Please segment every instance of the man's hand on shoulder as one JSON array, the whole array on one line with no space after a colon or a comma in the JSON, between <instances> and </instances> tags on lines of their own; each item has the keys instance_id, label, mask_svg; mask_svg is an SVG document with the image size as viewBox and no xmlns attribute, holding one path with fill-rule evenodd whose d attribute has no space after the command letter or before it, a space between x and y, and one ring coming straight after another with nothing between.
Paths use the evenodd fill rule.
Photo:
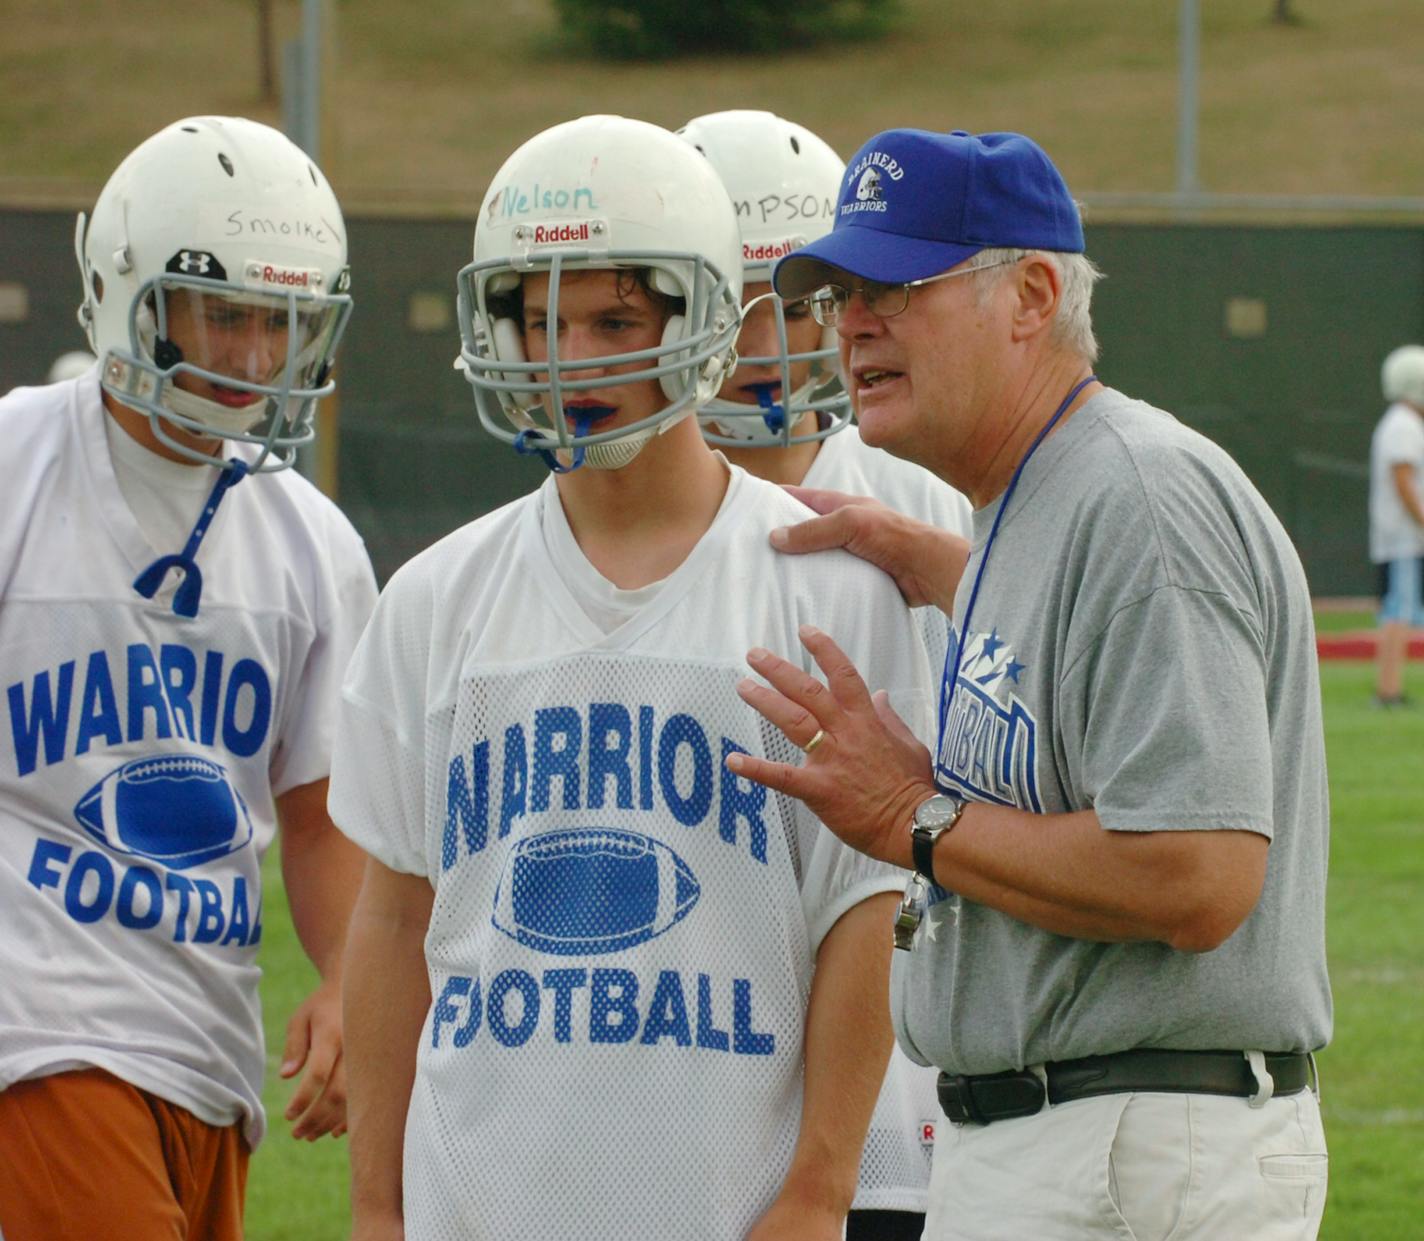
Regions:
<instances>
[{"instance_id":1,"label":"man's hand on shoulder","mask_svg":"<svg viewBox=\"0 0 1424 1241\"><path fill-rule=\"evenodd\" d=\"M820 516L772 532L771 543L777 550L794 555L840 547L877 566L894 579L909 607L933 605L949 615L952 611L954 595L969 556L969 543L961 537L900 513L873 499L829 490L787 486L786 491L815 511Z\"/></svg>"}]
</instances>

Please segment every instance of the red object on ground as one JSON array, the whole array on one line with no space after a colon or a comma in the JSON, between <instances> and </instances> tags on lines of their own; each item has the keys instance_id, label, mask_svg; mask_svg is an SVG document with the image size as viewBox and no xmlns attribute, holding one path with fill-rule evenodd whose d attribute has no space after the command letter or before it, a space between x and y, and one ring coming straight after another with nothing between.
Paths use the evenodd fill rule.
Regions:
<instances>
[{"instance_id":1,"label":"red object on ground","mask_svg":"<svg viewBox=\"0 0 1424 1241\"><path fill-rule=\"evenodd\" d=\"M1371 630L1317 634L1317 651L1319 659L1340 660L1374 661L1377 657L1377 634ZM1412 659L1424 659L1424 634L1414 633L1407 642L1407 658Z\"/></svg>"}]
</instances>

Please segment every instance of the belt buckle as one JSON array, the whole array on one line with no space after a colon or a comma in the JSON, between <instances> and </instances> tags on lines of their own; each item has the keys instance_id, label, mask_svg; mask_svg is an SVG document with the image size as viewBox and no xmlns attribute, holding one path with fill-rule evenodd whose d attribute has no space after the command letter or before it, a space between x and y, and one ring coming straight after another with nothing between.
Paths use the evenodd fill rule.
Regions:
<instances>
[{"instance_id":1,"label":"belt buckle","mask_svg":"<svg viewBox=\"0 0 1424 1241\"><path fill-rule=\"evenodd\" d=\"M986 1125L998 1120L1015 1119L1037 1114L1047 1102L1046 1088L1040 1076L1031 1069L1027 1068L974 1077L941 1073L937 1082L937 1093L941 1107L948 1119L957 1126L971 1123ZM976 1082L981 1090L976 1094Z\"/></svg>"},{"instance_id":2,"label":"belt buckle","mask_svg":"<svg viewBox=\"0 0 1424 1241\"><path fill-rule=\"evenodd\" d=\"M937 1085L937 1092L941 1108L952 1124L961 1126L970 1123L987 1124L988 1122L975 1105L970 1082L966 1076L941 1073Z\"/></svg>"}]
</instances>

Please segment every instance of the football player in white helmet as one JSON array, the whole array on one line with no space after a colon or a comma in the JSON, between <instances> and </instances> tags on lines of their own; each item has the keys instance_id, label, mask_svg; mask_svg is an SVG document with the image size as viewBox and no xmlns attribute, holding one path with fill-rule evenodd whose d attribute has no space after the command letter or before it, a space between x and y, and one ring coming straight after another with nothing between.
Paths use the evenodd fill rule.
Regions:
<instances>
[{"instance_id":1,"label":"football player in white helmet","mask_svg":"<svg viewBox=\"0 0 1424 1241\"><path fill-rule=\"evenodd\" d=\"M669 167L658 144L642 145L620 117L600 123L587 118L542 133L519 149L501 170L481 206L472 262L458 274L463 363L485 428L523 453L539 453L555 471L623 468L654 438L679 425L712 397L733 356L741 285L737 231L714 175L687 159ZM608 320L574 353L545 327L573 309L573 300L605 295L658 321L652 334ZM599 123L606 132L599 141L627 141L615 173L605 160L583 167L566 163ZM620 375L619 390L607 388L598 372ZM671 202L678 202L679 220L667 220Z\"/></svg>"},{"instance_id":2,"label":"football player in white helmet","mask_svg":"<svg viewBox=\"0 0 1424 1241\"><path fill-rule=\"evenodd\" d=\"M294 464L296 447L311 441L315 401L334 390L330 377L333 355L350 311L344 222L334 194L315 164L275 129L238 118L192 118L170 127L140 146L120 165L100 194L91 218L79 217L75 246L86 290L79 319L102 363L101 382L109 408L140 438L150 436L172 455L222 466L221 441L255 445L257 453L243 457L247 472L274 471ZM134 422L134 412L148 420L148 432Z\"/></svg>"},{"instance_id":3,"label":"football player in white helmet","mask_svg":"<svg viewBox=\"0 0 1424 1241\"><path fill-rule=\"evenodd\" d=\"M807 304L786 304L771 292L771 271L774 261L829 231L843 163L829 145L806 129L765 111L733 110L697 117L677 132L707 157L733 200L741 235L744 318L738 345L738 365L700 415L708 441L728 450L729 459L760 474L772 460L777 470L805 469L816 454L816 443L850 425L850 404L839 377L835 333L814 322ZM763 447L793 449L770 456L747 451Z\"/></svg>"},{"instance_id":4,"label":"football player in white helmet","mask_svg":"<svg viewBox=\"0 0 1424 1241\"><path fill-rule=\"evenodd\" d=\"M374 575L359 536L331 502L286 464L307 438L347 313L345 229L337 202L318 168L279 132L246 119L206 116L177 121L142 143L118 167L77 229L84 325L97 356L81 375L0 398L0 427L9 443L0 474L0 679L11 689L0 769L0 1227L10 1241L72 1236L185 1236L240 1241L247 1155L263 1136L264 1040L258 993L262 857L281 827L284 882L298 932L323 981L289 1021L281 1073L300 1078L286 1112L296 1138L342 1133L345 1123L338 968L362 858L325 815L335 686L375 599Z\"/></svg>"},{"instance_id":5,"label":"football player in white helmet","mask_svg":"<svg viewBox=\"0 0 1424 1241\"><path fill-rule=\"evenodd\" d=\"M824 141L803 127L766 111L734 110L705 115L688 122L678 133L705 155L731 194L741 227L745 317L738 343L739 365L701 415L705 435L734 462L763 479L806 490L792 493L818 504L834 493L871 497L913 517L967 537L972 509L962 495L921 467L867 448L850 422L849 402L839 380L835 331L817 324L806 301L785 303L770 291L774 261L830 231L845 164ZM941 1114L936 1093L936 1070L913 1063L898 1047L892 1053L863 1154L855 1203L847 1225L847 1241L917 1241L923 1228L934 1134ZM948 631L945 616L930 606L917 611L932 668L943 666Z\"/></svg>"},{"instance_id":6,"label":"football player in white helmet","mask_svg":"<svg viewBox=\"0 0 1424 1241\"><path fill-rule=\"evenodd\" d=\"M421 1238L580 1236L585 1241L840 1238L865 1131L888 1052L887 957L896 872L861 868L798 803L762 799L722 767L730 751L797 753L736 697L744 643L776 644L814 606L855 630L891 696L928 715L927 697L903 697L925 655L893 583L851 556L778 558L768 536L807 511L778 488L731 466L704 441L695 416L731 368L741 281L740 244L732 204L706 159L667 130L625 118L596 115L551 128L522 145L498 172L478 214L473 261L458 276L463 361L484 425L519 451L540 453L553 470L539 490L460 529L401 569L388 586L348 671L331 786L334 821L372 855L352 927L345 984L356 1236Z\"/></svg>"}]
</instances>

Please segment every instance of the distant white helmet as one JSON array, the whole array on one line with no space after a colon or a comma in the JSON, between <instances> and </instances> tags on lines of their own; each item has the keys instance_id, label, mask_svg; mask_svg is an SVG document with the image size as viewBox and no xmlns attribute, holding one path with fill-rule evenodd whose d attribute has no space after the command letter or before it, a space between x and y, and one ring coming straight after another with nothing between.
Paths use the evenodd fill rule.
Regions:
<instances>
[{"instance_id":1,"label":"distant white helmet","mask_svg":"<svg viewBox=\"0 0 1424 1241\"><path fill-rule=\"evenodd\" d=\"M1392 351L1383 361L1381 375L1383 394L1387 402L1404 401L1424 413L1424 345L1404 345Z\"/></svg>"},{"instance_id":2,"label":"distant white helmet","mask_svg":"<svg viewBox=\"0 0 1424 1241\"><path fill-rule=\"evenodd\" d=\"M740 320L740 243L731 202L708 163L670 132L648 123L615 116L587 116L541 132L514 152L496 175L484 199L475 230L473 259L457 276L462 367L473 388L479 418L489 432L523 452L539 452L552 468L622 468L653 438L710 400L735 362L735 342ZM667 321L660 344L653 349L564 361L552 333L548 361L527 361L521 327L507 304L526 273L549 272L549 316L555 317L561 272L590 269L646 270L651 289L684 303ZM669 403L646 419L609 431L570 430L563 411L566 396L608 385L608 378L565 378L571 373L636 363L646 365L618 377L619 384L658 379Z\"/></svg>"},{"instance_id":3,"label":"distant white helmet","mask_svg":"<svg viewBox=\"0 0 1424 1241\"><path fill-rule=\"evenodd\" d=\"M845 164L832 148L812 132L767 111L731 110L704 115L687 123L678 133L706 156L731 195L741 233L744 283L769 282L775 261L831 231ZM780 348L778 355L740 358L741 365L780 368L782 401L753 406L714 398L699 414L705 437L713 443L730 446L785 446L824 438L850 425L851 409L836 366L836 333L831 327L823 332L820 348L810 353L789 353L783 303L773 295ZM793 364L811 362L810 378L793 392L789 373ZM808 412L817 413L817 429L810 433L792 434Z\"/></svg>"},{"instance_id":4,"label":"distant white helmet","mask_svg":"<svg viewBox=\"0 0 1424 1241\"><path fill-rule=\"evenodd\" d=\"M224 464L177 441L164 426L261 446L251 470L278 470L293 463L297 447L312 440L315 402L332 391L331 360L351 310L345 224L336 198L315 163L280 132L247 119L209 116L179 120L142 143L121 163L99 195L92 217L79 216L75 246L85 288L79 319L102 363L101 385L114 399L148 414L156 435L173 450L198 462ZM175 381L185 373L216 389L217 400L181 388ZM187 352L170 337L177 326L187 341Z\"/></svg>"},{"instance_id":5,"label":"distant white helmet","mask_svg":"<svg viewBox=\"0 0 1424 1241\"><path fill-rule=\"evenodd\" d=\"M76 378L85 373L94 365L95 359L93 354L81 349L60 354L51 364L46 379L46 383L54 383Z\"/></svg>"}]
</instances>

